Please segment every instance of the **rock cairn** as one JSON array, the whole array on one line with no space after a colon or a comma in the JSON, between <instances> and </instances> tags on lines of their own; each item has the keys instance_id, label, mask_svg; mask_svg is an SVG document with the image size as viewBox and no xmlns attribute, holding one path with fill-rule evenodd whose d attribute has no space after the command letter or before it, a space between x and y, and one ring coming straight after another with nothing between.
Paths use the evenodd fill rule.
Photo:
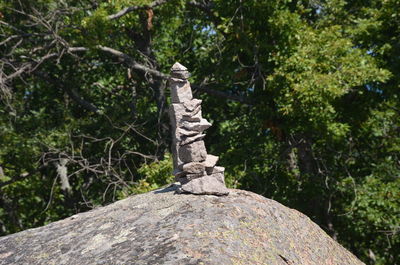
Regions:
<instances>
[{"instance_id":1,"label":"rock cairn","mask_svg":"<svg viewBox=\"0 0 400 265\"><path fill-rule=\"evenodd\" d=\"M176 62L171 69L170 88L171 86L171 103L169 113L171 122L173 139L172 144L172 148L175 179L181 183L180 191L185 193L200 194L227 195L229 192L225 185L224 176L224 167L215 166L219 157L207 153L203 139L205 136L204 131L212 125L206 119L202 118L201 105L202 101L198 99L193 98L191 87L188 79L190 75L186 67Z\"/></svg>"}]
</instances>

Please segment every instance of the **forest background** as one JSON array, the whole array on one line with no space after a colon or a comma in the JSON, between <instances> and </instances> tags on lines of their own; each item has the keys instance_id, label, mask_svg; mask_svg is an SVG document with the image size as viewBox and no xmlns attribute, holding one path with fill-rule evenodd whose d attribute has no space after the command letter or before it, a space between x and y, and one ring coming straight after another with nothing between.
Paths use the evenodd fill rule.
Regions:
<instances>
[{"instance_id":1,"label":"forest background","mask_svg":"<svg viewBox=\"0 0 400 265\"><path fill-rule=\"evenodd\" d=\"M262 1L228 0L107 0L0 0L0 236L49 223L134 194L145 192L173 182L169 149L170 137L168 114L169 94L167 82L170 67L177 61L188 67L195 95L203 100L203 115L214 124L208 131L205 141L209 152L220 156L220 164L226 168L226 180L229 187L250 190L305 213L335 239L368 264L400 264L400 0L276 0Z\"/></svg>"}]
</instances>

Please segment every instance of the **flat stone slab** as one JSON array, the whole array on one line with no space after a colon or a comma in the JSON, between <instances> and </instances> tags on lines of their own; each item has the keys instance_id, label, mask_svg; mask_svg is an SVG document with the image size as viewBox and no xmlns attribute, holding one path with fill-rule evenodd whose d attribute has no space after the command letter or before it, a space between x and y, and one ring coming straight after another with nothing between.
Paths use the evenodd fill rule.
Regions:
<instances>
[{"instance_id":1,"label":"flat stone slab","mask_svg":"<svg viewBox=\"0 0 400 265\"><path fill-rule=\"evenodd\" d=\"M183 137L181 142L180 143L181 146L189 144L199 140L201 140L207 135L203 134L199 133L199 134L192 136Z\"/></svg>"},{"instance_id":2,"label":"flat stone slab","mask_svg":"<svg viewBox=\"0 0 400 265\"><path fill-rule=\"evenodd\" d=\"M182 117L182 118L184 121L199 122L201 121L202 117L201 107L198 107L198 111L197 112L195 111L192 113L185 113Z\"/></svg>"},{"instance_id":3,"label":"flat stone slab","mask_svg":"<svg viewBox=\"0 0 400 265\"><path fill-rule=\"evenodd\" d=\"M187 101L183 103L186 110L190 112L194 111L199 107L201 106L202 100L198 99L194 99L196 98L193 99L189 101Z\"/></svg>"},{"instance_id":4,"label":"flat stone slab","mask_svg":"<svg viewBox=\"0 0 400 265\"><path fill-rule=\"evenodd\" d=\"M207 175L197 178L191 179L188 183L181 185L181 191L200 195L208 195L206 194L215 195L225 195L229 194L229 190L226 187L224 181L223 183L224 177L222 173L218 173L211 175Z\"/></svg>"},{"instance_id":5,"label":"flat stone slab","mask_svg":"<svg viewBox=\"0 0 400 265\"><path fill-rule=\"evenodd\" d=\"M184 164L182 169L183 169L184 172L191 174L195 173L196 174L201 173L202 175L205 171L205 167L203 163L199 162L189 162L191 163Z\"/></svg>"},{"instance_id":6,"label":"flat stone slab","mask_svg":"<svg viewBox=\"0 0 400 265\"><path fill-rule=\"evenodd\" d=\"M182 127L186 129L191 131L195 131L202 132L210 127L212 125L204 118L199 121L201 122L190 122L186 121L182 122Z\"/></svg>"},{"instance_id":7,"label":"flat stone slab","mask_svg":"<svg viewBox=\"0 0 400 265\"><path fill-rule=\"evenodd\" d=\"M213 168L215 166L219 159L219 157L214 155L208 154L205 161L203 162L206 168Z\"/></svg>"},{"instance_id":8,"label":"flat stone slab","mask_svg":"<svg viewBox=\"0 0 400 265\"><path fill-rule=\"evenodd\" d=\"M225 169L225 168L220 166L216 166L211 168L206 168L206 171L208 175L209 175L217 173L224 173Z\"/></svg>"}]
</instances>

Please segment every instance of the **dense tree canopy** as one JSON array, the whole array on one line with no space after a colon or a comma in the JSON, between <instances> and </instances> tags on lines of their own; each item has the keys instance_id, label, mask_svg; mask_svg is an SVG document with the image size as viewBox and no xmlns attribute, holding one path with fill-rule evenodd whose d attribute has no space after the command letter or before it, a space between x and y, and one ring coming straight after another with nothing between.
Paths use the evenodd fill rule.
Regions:
<instances>
[{"instance_id":1,"label":"dense tree canopy","mask_svg":"<svg viewBox=\"0 0 400 265\"><path fill-rule=\"evenodd\" d=\"M269 1L219 0L111 0L107 1L87 0L26 0L12 1L0 0L0 236L51 222L130 195L151 190L173 181L169 151L168 84L169 67L178 60L192 72L191 81L196 94L203 99L204 116L215 125L208 130L206 142L211 153L220 155L220 164L225 166L228 186L250 190L283 203L308 215L332 236L368 264L398 264L400 260L400 0L347 1L343 0L273 0Z\"/></svg>"}]
</instances>

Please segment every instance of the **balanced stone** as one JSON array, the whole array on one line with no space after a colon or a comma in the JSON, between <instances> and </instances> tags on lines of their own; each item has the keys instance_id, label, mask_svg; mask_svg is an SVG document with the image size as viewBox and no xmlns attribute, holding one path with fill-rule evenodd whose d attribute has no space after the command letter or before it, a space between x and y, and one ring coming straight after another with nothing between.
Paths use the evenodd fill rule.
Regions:
<instances>
[{"instance_id":1,"label":"balanced stone","mask_svg":"<svg viewBox=\"0 0 400 265\"><path fill-rule=\"evenodd\" d=\"M202 118L202 113L200 109L196 114L188 113L190 114L184 114L182 117L182 118L184 121L195 122L200 122Z\"/></svg>"},{"instance_id":2,"label":"balanced stone","mask_svg":"<svg viewBox=\"0 0 400 265\"><path fill-rule=\"evenodd\" d=\"M207 154L205 146L204 141L197 141L180 147L178 153L180 160L186 163L204 161L206 158Z\"/></svg>"},{"instance_id":3,"label":"balanced stone","mask_svg":"<svg viewBox=\"0 0 400 265\"><path fill-rule=\"evenodd\" d=\"M225 187L225 183L220 180L224 176L219 173L219 175L218 176L212 175L206 175L198 178L194 178L189 181L181 186L181 191L186 192L194 194L200 194L221 195L225 195L229 192L228 190L221 187Z\"/></svg>"},{"instance_id":4,"label":"balanced stone","mask_svg":"<svg viewBox=\"0 0 400 265\"><path fill-rule=\"evenodd\" d=\"M205 167L208 168L214 168L214 167L216 164L219 158L220 157L208 154L204 163Z\"/></svg>"},{"instance_id":5,"label":"balanced stone","mask_svg":"<svg viewBox=\"0 0 400 265\"><path fill-rule=\"evenodd\" d=\"M224 173L225 169L224 167L216 166L212 168L206 168L206 171L208 175L210 175L218 173Z\"/></svg>"},{"instance_id":6,"label":"balanced stone","mask_svg":"<svg viewBox=\"0 0 400 265\"><path fill-rule=\"evenodd\" d=\"M218 160L217 156L207 154L206 148L203 139L205 136L204 131L212 125L206 119L202 118L201 100L193 98L193 96L189 81L187 79L190 75L186 67L176 62L171 69L170 87L171 87L171 104L169 112L173 139L172 140L172 149L174 169L174 175L181 185L180 190L182 192L196 194L228 195L229 192L225 185L224 176L224 168L215 166Z\"/></svg>"},{"instance_id":7,"label":"balanced stone","mask_svg":"<svg viewBox=\"0 0 400 265\"><path fill-rule=\"evenodd\" d=\"M181 104L171 104L170 109L170 113L171 119L175 124L181 120L183 115L186 115L186 111L183 105Z\"/></svg>"},{"instance_id":8,"label":"balanced stone","mask_svg":"<svg viewBox=\"0 0 400 265\"><path fill-rule=\"evenodd\" d=\"M194 179L203 177L204 176L204 172L200 173L187 173L186 175L186 179L190 181Z\"/></svg>"},{"instance_id":9,"label":"balanced stone","mask_svg":"<svg viewBox=\"0 0 400 265\"><path fill-rule=\"evenodd\" d=\"M193 97L191 88L189 82L185 80L173 78L170 78L171 90L171 102L174 103L180 103L191 100Z\"/></svg>"},{"instance_id":10,"label":"balanced stone","mask_svg":"<svg viewBox=\"0 0 400 265\"><path fill-rule=\"evenodd\" d=\"M188 69L182 65L178 63L175 63L171 69L171 76L175 78L184 79L188 79L190 77L190 73L186 70Z\"/></svg>"},{"instance_id":11,"label":"balanced stone","mask_svg":"<svg viewBox=\"0 0 400 265\"><path fill-rule=\"evenodd\" d=\"M198 122L191 122L185 121L182 123L183 127L184 128L188 130L198 131L201 132L207 129L211 126L211 122L210 124L206 119L202 119Z\"/></svg>"},{"instance_id":12,"label":"balanced stone","mask_svg":"<svg viewBox=\"0 0 400 265\"><path fill-rule=\"evenodd\" d=\"M184 164L183 167L183 171L188 173L189 174L196 174L201 173L203 174L205 170L205 167L203 163L197 162L189 162L191 163Z\"/></svg>"},{"instance_id":13,"label":"balanced stone","mask_svg":"<svg viewBox=\"0 0 400 265\"><path fill-rule=\"evenodd\" d=\"M185 137L192 136L199 134L199 132L195 131L190 131L183 128L179 128L178 131L181 136L187 136Z\"/></svg>"},{"instance_id":14,"label":"balanced stone","mask_svg":"<svg viewBox=\"0 0 400 265\"><path fill-rule=\"evenodd\" d=\"M184 102L183 104L185 108L189 111L193 111L197 108L201 106L202 100L198 99L193 99L190 101Z\"/></svg>"},{"instance_id":15,"label":"balanced stone","mask_svg":"<svg viewBox=\"0 0 400 265\"><path fill-rule=\"evenodd\" d=\"M199 134L192 136L184 137L180 143L180 145L185 145L196 141L201 140L207 135L204 134Z\"/></svg>"}]
</instances>

